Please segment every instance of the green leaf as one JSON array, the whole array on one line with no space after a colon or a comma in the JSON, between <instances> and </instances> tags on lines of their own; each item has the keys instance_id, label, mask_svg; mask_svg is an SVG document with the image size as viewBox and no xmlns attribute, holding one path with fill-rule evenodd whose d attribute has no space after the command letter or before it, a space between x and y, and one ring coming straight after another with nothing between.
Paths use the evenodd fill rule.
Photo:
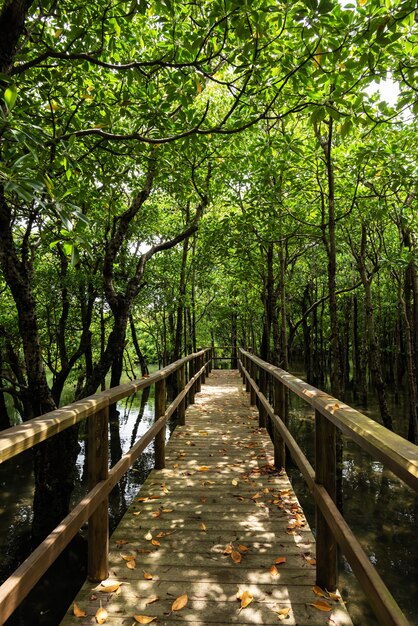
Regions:
<instances>
[{"instance_id":1,"label":"green leaf","mask_svg":"<svg viewBox=\"0 0 418 626\"><path fill-rule=\"evenodd\" d=\"M16 102L17 96L17 90L16 85L12 84L5 90L4 95L4 99L7 106L9 110L12 110Z\"/></svg>"}]
</instances>

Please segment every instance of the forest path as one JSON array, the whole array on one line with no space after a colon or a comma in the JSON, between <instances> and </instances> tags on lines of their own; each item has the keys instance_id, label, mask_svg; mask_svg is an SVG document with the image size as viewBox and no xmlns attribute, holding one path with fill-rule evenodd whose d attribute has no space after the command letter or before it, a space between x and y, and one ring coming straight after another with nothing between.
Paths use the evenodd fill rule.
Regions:
<instances>
[{"instance_id":1,"label":"forest path","mask_svg":"<svg viewBox=\"0 0 418 626\"><path fill-rule=\"evenodd\" d=\"M166 469L152 471L110 540L109 579L100 586L87 581L74 601L86 617L74 617L72 604L60 626L96 624L96 613L101 606L107 613L106 624L117 626L151 622L162 625L184 622L189 626L241 624L265 624L353 626L342 601L327 600L332 610L322 610L324 599L315 595L314 539L286 474L273 467L273 446L265 429L258 428L258 413L250 404L237 371L214 370L186 412L186 426L177 426L166 448Z\"/></svg>"}]
</instances>

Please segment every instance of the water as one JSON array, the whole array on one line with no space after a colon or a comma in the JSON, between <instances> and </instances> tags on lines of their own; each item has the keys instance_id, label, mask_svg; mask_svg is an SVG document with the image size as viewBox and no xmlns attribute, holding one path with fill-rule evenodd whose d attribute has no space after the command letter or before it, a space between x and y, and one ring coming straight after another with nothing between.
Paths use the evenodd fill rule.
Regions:
<instances>
[{"instance_id":1,"label":"water","mask_svg":"<svg viewBox=\"0 0 418 626\"><path fill-rule=\"evenodd\" d=\"M418 495L381 464L349 439L344 437L343 472L343 505L344 517L385 583L413 626L418 626L416 607L418 572L418 537L416 532L418 515ZM354 623L359 626L380 626L355 578L347 561L340 557L340 590L344 598L348 600L347 606ZM290 429L313 465L314 427L314 414L299 398L292 398L290 414ZM315 531L315 516L313 500L297 468L288 466L288 473L311 526ZM371 415L375 413L372 405L367 412Z\"/></svg>"},{"instance_id":2,"label":"water","mask_svg":"<svg viewBox=\"0 0 418 626\"><path fill-rule=\"evenodd\" d=\"M418 497L400 481L351 441L345 439L343 476L344 514L349 524L387 585L406 614L412 626L418 626L415 606L416 588L418 577L418 538L415 533L418 510ZM30 545L31 502L33 493L33 476L31 466L31 453L29 452L0 466L0 481L2 488L0 504L0 547L2 558L0 565L0 577L3 581L23 559ZM56 564L30 594L26 602L7 622L7 626L56 626L86 577L86 546L83 531ZM113 464L152 424L154 417L154 401L151 389L149 396L142 392L118 404L118 420L111 420L110 456ZM109 502L110 525L113 530L153 466L153 448L151 444L112 493ZM378 626L347 563L342 559L340 565L340 589L356 626ZM313 463L314 420L311 410L297 398L292 398L289 426L308 457ZM288 466L288 471L311 526L315 526L313 501L297 469ZM74 494L74 503L87 491L85 480L84 438L81 434L81 450L77 461L79 478ZM370 405L368 413L372 416L376 408ZM403 412L397 407L398 415Z\"/></svg>"}]
</instances>

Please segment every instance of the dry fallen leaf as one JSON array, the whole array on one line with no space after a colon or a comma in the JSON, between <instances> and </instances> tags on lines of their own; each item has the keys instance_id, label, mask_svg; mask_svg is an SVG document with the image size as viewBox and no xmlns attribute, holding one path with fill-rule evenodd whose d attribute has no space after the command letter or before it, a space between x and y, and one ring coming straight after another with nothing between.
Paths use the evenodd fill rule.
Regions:
<instances>
[{"instance_id":1,"label":"dry fallen leaf","mask_svg":"<svg viewBox=\"0 0 418 626\"><path fill-rule=\"evenodd\" d=\"M143 571L144 576L143 574L144 579L148 580L152 580L153 579L153 575L150 573L143 570Z\"/></svg>"},{"instance_id":2,"label":"dry fallen leaf","mask_svg":"<svg viewBox=\"0 0 418 626\"><path fill-rule=\"evenodd\" d=\"M174 611L178 611L182 609L186 606L188 602L188 598L187 594L184 594L180 596L176 598L176 599L172 604L171 610Z\"/></svg>"},{"instance_id":3,"label":"dry fallen leaf","mask_svg":"<svg viewBox=\"0 0 418 626\"><path fill-rule=\"evenodd\" d=\"M207 528L205 524L202 521L199 525L199 529L204 532L207 532Z\"/></svg>"},{"instance_id":4,"label":"dry fallen leaf","mask_svg":"<svg viewBox=\"0 0 418 626\"><path fill-rule=\"evenodd\" d=\"M152 538L152 534L149 530L144 537L147 541L151 541L153 537Z\"/></svg>"},{"instance_id":5,"label":"dry fallen leaf","mask_svg":"<svg viewBox=\"0 0 418 626\"><path fill-rule=\"evenodd\" d=\"M134 615L134 618L137 623L143 624L147 624L156 620L157 618L158 617L153 617L142 615Z\"/></svg>"},{"instance_id":6,"label":"dry fallen leaf","mask_svg":"<svg viewBox=\"0 0 418 626\"><path fill-rule=\"evenodd\" d=\"M157 510L157 511L152 512L152 516L155 518L157 518L161 516L161 510Z\"/></svg>"},{"instance_id":7,"label":"dry fallen leaf","mask_svg":"<svg viewBox=\"0 0 418 626\"><path fill-rule=\"evenodd\" d=\"M151 544L157 547L159 547L161 544L158 540L154 539L152 539L151 542Z\"/></svg>"},{"instance_id":8,"label":"dry fallen leaf","mask_svg":"<svg viewBox=\"0 0 418 626\"><path fill-rule=\"evenodd\" d=\"M246 608L253 600L254 599L252 595L249 591L242 591L238 589L236 597L237 597L237 599L241 601L241 609Z\"/></svg>"},{"instance_id":9,"label":"dry fallen leaf","mask_svg":"<svg viewBox=\"0 0 418 626\"><path fill-rule=\"evenodd\" d=\"M230 555L232 553L233 549L233 545L231 543L227 544L227 545L224 550L224 554L226 555Z\"/></svg>"},{"instance_id":10,"label":"dry fallen leaf","mask_svg":"<svg viewBox=\"0 0 418 626\"><path fill-rule=\"evenodd\" d=\"M108 616L108 612L104 608L100 607L96 612L95 616L97 624L102 624L106 622Z\"/></svg>"},{"instance_id":11,"label":"dry fallen leaf","mask_svg":"<svg viewBox=\"0 0 418 626\"><path fill-rule=\"evenodd\" d=\"M332 610L332 606L327 602L324 600L318 600L314 603L310 603L310 606L312 606L317 609L323 611L330 611Z\"/></svg>"},{"instance_id":12,"label":"dry fallen leaf","mask_svg":"<svg viewBox=\"0 0 418 626\"><path fill-rule=\"evenodd\" d=\"M316 584L313 588L312 586L312 590L314 594L320 597L327 597L327 593L318 586Z\"/></svg>"},{"instance_id":13,"label":"dry fallen leaf","mask_svg":"<svg viewBox=\"0 0 418 626\"><path fill-rule=\"evenodd\" d=\"M130 569L135 569L136 567L136 563L135 559L130 559L132 560L127 561L126 566Z\"/></svg>"},{"instance_id":14,"label":"dry fallen leaf","mask_svg":"<svg viewBox=\"0 0 418 626\"><path fill-rule=\"evenodd\" d=\"M122 583L116 580L109 579L107 580L102 581L98 587L96 587L96 590L99 591L106 593L112 593L118 590Z\"/></svg>"},{"instance_id":15,"label":"dry fallen leaf","mask_svg":"<svg viewBox=\"0 0 418 626\"><path fill-rule=\"evenodd\" d=\"M276 565L280 565L286 563L286 557L281 556L276 558L275 563Z\"/></svg>"},{"instance_id":16,"label":"dry fallen leaf","mask_svg":"<svg viewBox=\"0 0 418 626\"><path fill-rule=\"evenodd\" d=\"M75 617L79 618L87 616L87 614L84 610L80 609L76 603L74 601L73 608L73 613Z\"/></svg>"},{"instance_id":17,"label":"dry fallen leaf","mask_svg":"<svg viewBox=\"0 0 418 626\"><path fill-rule=\"evenodd\" d=\"M237 486L238 484L238 480L234 479L231 481L231 482L233 486Z\"/></svg>"},{"instance_id":18,"label":"dry fallen leaf","mask_svg":"<svg viewBox=\"0 0 418 626\"><path fill-rule=\"evenodd\" d=\"M158 601L160 599L159 596L153 596L149 598L144 602L145 606L149 606L148 605Z\"/></svg>"},{"instance_id":19,"label":"dry fallen leaf","mask_svg":"<svg viewBox=\"0 0 418 626\"><path fill-rule=\"evenodd\" d=\"M202 466L198 468L198 471L204 472L209 471L210 468L207 466Z\"/></svg>"},{"instance_id":20,"label":"dry fallen leaf","mask_svg":"<svg viewBox=\"0 0 418 626\"><path fill-rule=\"evenodd\" d=\"M242 555L238 551L234 550L232 550L231 555L230 553L231 558L234 563L238 564L240 563L242 559Z\"/></svg>"},{"instance_id":21,"label":"dry fallen leaf","mask_svg":"<svg viewBox=\"0 0 418 626\"><path fill-rule=\"evenodd\" d=\"M270 568L269 572L271 576L278 576L279 574L279 573L275 565L272 565Z\"/></svg>"},{"instance_id":22,"label":"dry fallen leaf","mask_svg":"<svg viewBox=\"0 0 418 626\"><path fill-rule=\"evenodd\" d=\"M337 602L339 602L341 599L340 595L336 593L330 592L327 591L328 597L334 601Z\"/></svg>"},{"instance_id":23,"label":"dry fallen leaf","mask_svg":"<svg viewBox=\"0 0 418 626\"><path fill-rule=\"evenodd\" d=\"M284 620L287 618L291 610L290 608L285 608L274 611L277 613L279 620L283 621Z\"/></svg>"},{"instance_id":24,"label":"dry fallen leaf","mask_svg":"<svg viewBox=\"0 0 418 626\"><path fill-rule=\"evenodd\" d=\"M121 554L121 558L125 561L129 562L130 561L135 560L135 556L133 555L125 554Z\"/></svg>"}]
</instances>

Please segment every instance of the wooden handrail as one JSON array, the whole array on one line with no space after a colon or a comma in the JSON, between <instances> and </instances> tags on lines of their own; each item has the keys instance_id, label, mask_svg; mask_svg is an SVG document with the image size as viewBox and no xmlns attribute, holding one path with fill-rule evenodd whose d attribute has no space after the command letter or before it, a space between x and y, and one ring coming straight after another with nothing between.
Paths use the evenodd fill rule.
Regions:
<instances>
[{"instance_id":1,"label":"wooden handrail","mask_svg":"<svg viewBox=\"0 0 418 626\"><path fill-rule=\"evenodd\" d=\"M315 388L285 371L266 362L241 348L239 367L247 387L251 388L251 398L258 402L260 420L266 416L273 428L273 443L280 448L282 440L289 450L315 499L317 510L317 521L322 517L326 525L327 533L318 523L317 534L317 583L331 590L337 582L337 574L334 556L335 552L333 542L337 542L362 586L377 617L381 626L410 626L408 621L373 566L335 504L335 472L329 458L335 456L335 442L333 450L327 448L328 454L323 456L318 448L323 444L323 436L327 437L327 442L332 441L332 428L338 428L386 465L409 486L418 492L418 448L339 400ZM316 425L322 434L316 436L316 470L312 467L287 428L277 409L285 406L279 399L275 385L283 386L295 393L315 409ZM268 379L259 375L260 370L270 377L274 390L274 408L270 405L267 395ZM321 420L327 422L331 428L331 440L327 434L327 427ZM284 460L283 452L275 450L275 456ZM260 380L260 386L255 379Z\"/></svg>"},{"instance_id":2,"label":"wooden handrail","mask_svg":"<svg viewBox=\"0 0 418 626\"><path fill-rule=\"evenodd\" d=\"M101 452L91 455L94 461L89 458L89 492L7 580L0 587L0 625L4 623L20 604L38 581L74 537L85 522L89 520L89 542L88 575L93 580L106 578L108 549L107 500L109 493L142 453L146 447L164 431L167 423L178 407L181 420L186 396L192 403L196 385L211 369L211 349L207 348L179 360L145 378L122 385L89 397L15 427L0 432L0 462L7 460L87 418L98 417L98 424L89 431L94 439L98 427L102 434L106 432L108 406L154 384L160 388L160 393L156 406L156 421L134 445L108 472L104 470L105 462L107 467L107 438L101 443ZM178 372L179 393L170 405L166 408L166 395L161 390L166 386L162 384L174 372ZM156 466L164 468L164 456L162 452L162 437L160 437L160 447L156 456ZM185 364L189 364L189 379L186 385Z\"/></svg>"}]
</instances>

